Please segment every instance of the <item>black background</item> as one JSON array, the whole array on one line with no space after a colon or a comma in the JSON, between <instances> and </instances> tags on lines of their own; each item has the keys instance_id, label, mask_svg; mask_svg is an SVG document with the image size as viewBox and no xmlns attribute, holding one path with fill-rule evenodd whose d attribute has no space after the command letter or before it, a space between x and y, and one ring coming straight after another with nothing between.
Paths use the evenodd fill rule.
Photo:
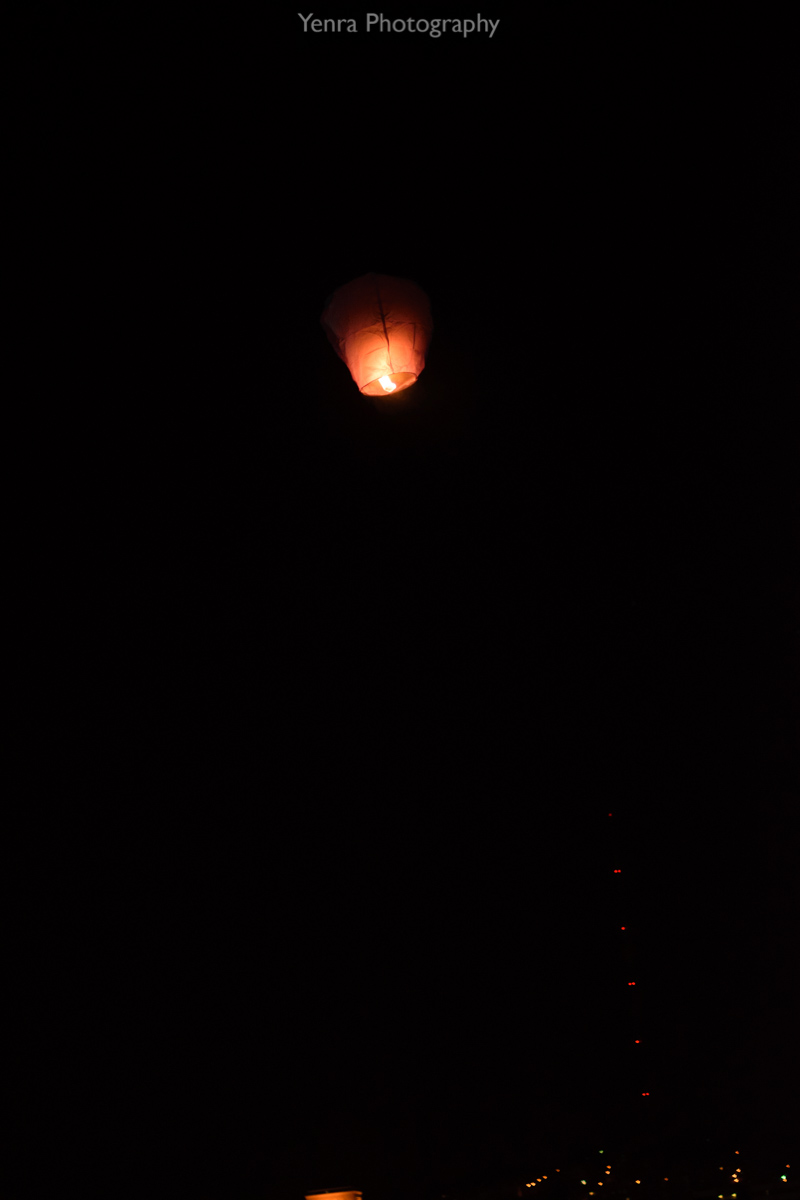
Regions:
<instances>
[{"instance_id":1,"label":"black background","mask_svg":"<svg viewBox=\"0 0 800 1200\"><path fill-rule=\"evenodd\" d=\"M137 9L76 13L34 37L19 112L36 115L43 179L31 202L29 442L14 514L28 565L20 574L27 736L11 927L19 933L19 1132L11 1150L20 1190L36 1164L114 1195L287 1196L343 1185L380 1197L450 1194L594 1156L599 1146L693 1162L734 1143L783 1162L798 1125L796 987L796 449L788 419L796 397L797 239L789 217L795 178L780 66L781 29L688 26L679 15L566 8L558 18L502 12L496 36L304 34L297 14L159 13ZM394 414L371 408L327 343L318 318L332 289L371 270L415 279L431 298L435 330L425 372ZM634 949L626 960L614 936L627 921ZM625 987L631 963L638 973L638 1011Z\"/></svg>"}]
</instances>

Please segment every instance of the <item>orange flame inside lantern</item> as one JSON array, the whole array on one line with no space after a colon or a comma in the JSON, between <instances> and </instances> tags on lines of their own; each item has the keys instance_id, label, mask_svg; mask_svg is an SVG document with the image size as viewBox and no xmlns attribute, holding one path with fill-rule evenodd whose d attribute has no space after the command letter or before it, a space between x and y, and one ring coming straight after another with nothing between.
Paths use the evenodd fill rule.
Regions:
<instances>
[{"instance_id":1,"label":"orange flame inside lantern","mask_svg":"<svg viewBox=\"0 0 800 1200\"><path fill-rule=\"evenodd\" d=\"M419 286L410 280L373 273L368 273L337 289L328 299L321 317L321 323L336 353L348 367L362 395L377 396L400 392L415 383L425 366L425 356L432 337L433 327L429 299Z\"/></svg>"}]
</instances>

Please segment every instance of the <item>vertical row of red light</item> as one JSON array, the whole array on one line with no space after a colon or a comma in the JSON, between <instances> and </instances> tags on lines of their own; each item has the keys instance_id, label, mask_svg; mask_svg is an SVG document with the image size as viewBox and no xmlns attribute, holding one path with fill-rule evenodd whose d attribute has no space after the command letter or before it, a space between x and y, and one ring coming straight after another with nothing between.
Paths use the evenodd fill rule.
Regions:
<instances>
[{"instance_id":1,"label":"vertical row of red light","mask_svg":"<svg viewBox=\"0 0 800 1200\"><path fill-rule=\"evenodd\" d=\"M644 1036L640 987L641 982L636 953L629 894L624 875L627 864L623 862L622 849L619 836L619 819L610 811L607 818L611 831L611 862L610 867L615 895L613 909L617 924L616 934L619 942L624 974L621 984L627 988L630 998L630 1016L624 1023L624 1037L629 1043L628 1049L635 1065L631 1085L634 1100L639 1104L645 1103L650 1096L649 1080L645 1065L649 1057L644 1050Z\"/></svg>"}]
</instances>

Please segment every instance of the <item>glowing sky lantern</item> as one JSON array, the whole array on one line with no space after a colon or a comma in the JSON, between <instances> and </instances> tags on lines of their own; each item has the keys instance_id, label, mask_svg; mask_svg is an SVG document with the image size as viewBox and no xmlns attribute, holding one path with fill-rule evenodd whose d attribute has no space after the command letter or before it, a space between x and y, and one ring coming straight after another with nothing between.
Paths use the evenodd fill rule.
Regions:
<instances>
[{"instance_id":1,"label":"glowing sky lantern","mask_svg":"<svg viewBox=\"0 0 800 1200\"><path fill-rule=\"evenodd\" d=\"M432 337L433 325L428 297L417 284L409 280L375 273L368 273L337 289L326 301L321 323L337 355L344 361L360 391L367 396L384 396L398 393L415 383L425 366L425 356Z\"/></svg>"}]
</instances>

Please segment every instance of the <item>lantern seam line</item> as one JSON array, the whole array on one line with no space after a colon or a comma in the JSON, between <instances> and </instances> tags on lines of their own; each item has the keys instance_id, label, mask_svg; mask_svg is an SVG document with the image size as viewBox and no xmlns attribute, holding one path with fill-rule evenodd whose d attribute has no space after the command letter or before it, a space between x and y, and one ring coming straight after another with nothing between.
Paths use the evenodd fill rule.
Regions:
<instances>
[{"instance_id":1,"label":"lantern seam line","mask_svg":"<svg viewBox=\"0 0 800 1200\"><path fill-rule=\"evenodd\" d=\"M390 370L390 374L394 374L394 369L391 356L391 348L386 325L378 283L378 277L376 274L375 279L375 288L379 311L384 331L384 335L387 343L387 354Z\"/></svg>"}]
</instances>

